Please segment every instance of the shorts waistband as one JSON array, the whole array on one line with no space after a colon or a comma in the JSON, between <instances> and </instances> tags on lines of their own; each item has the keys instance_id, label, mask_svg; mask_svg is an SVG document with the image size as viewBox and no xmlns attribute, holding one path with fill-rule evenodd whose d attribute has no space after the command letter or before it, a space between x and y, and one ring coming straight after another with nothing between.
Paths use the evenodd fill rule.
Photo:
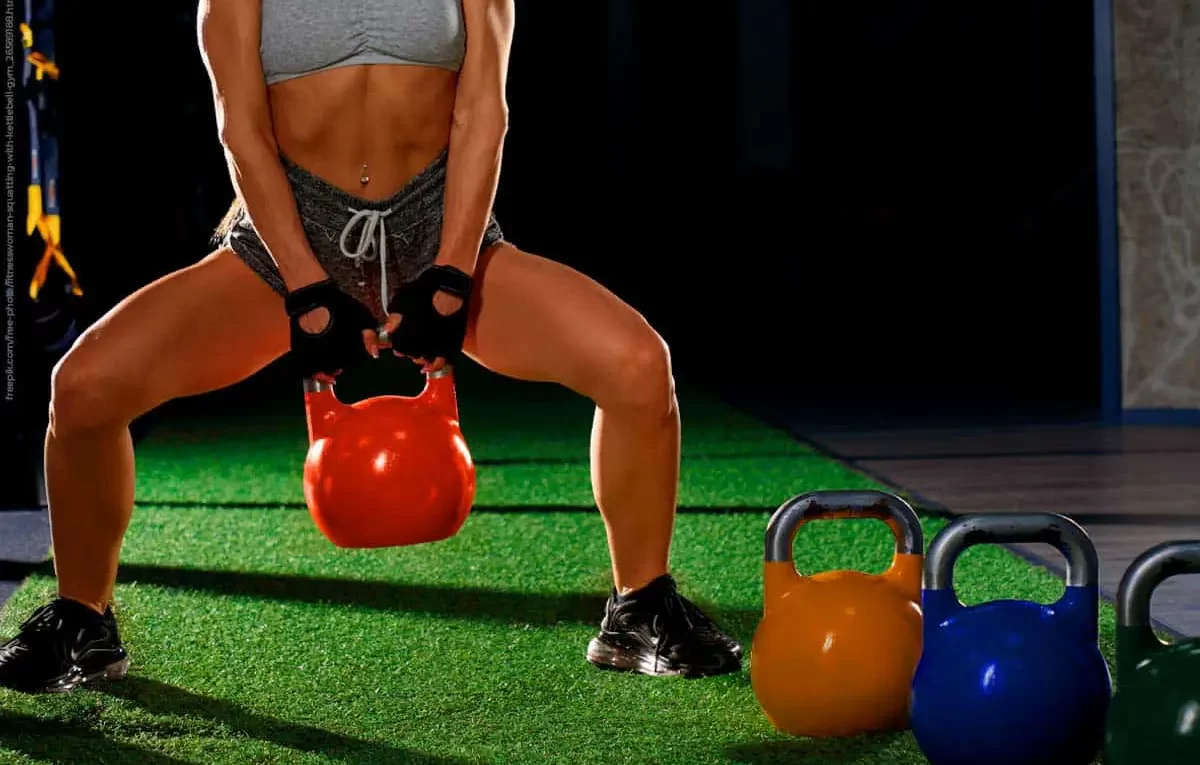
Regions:
<instances>
[{"instance_id":1,"label":"shorts waistband","mask_svg":"<svg viewBox=\"0 0 1200 765\"><path fill-rule=\"evenodd\" d=\"M279 157L288 178L296 190L307 192L325 201L356 210L375 210L380 211L391 208L403 207L410 201L422 198L424 194L444 183L449 149L443 149L441 153L423 169L410 179L393 196L380 200L370 200L349 193L293 161L280 151Z\"/></svg>"}]
</instances>

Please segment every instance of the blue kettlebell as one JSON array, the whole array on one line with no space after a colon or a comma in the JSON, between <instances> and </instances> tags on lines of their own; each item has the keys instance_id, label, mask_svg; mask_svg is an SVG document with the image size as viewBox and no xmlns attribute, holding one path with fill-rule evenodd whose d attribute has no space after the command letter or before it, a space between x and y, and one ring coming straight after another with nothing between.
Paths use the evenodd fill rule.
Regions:
<instances>
[{"instance_id":1,"label":"blue kettlebell","mask_svg":"<svg viewBox=\"0 0 1200 765\"><path fill-rule=\"evenodd\" d=\"M926 557L922 598L924 617L924 649L914 677L910 702L912 734L931 765L1090 765L1103 745L1107 710L1112 694L1111 674L1098 646L1099 568L1095 547L1084 529L1063 515L1039 514L968 515L951 523L934 538ZM966 607L953 589L953 568L960 554L975 544L1049 543L1067 558L1066 591L1058 602L1047 605L1029 601L999 600Z\"/></svg>"}]
</instances>

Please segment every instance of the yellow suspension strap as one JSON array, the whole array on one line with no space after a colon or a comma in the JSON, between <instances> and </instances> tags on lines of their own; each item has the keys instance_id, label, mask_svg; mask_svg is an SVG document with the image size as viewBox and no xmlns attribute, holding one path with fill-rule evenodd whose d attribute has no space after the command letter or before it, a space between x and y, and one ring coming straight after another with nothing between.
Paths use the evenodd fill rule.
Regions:
<instances>
[{"instance_id":1,"label":"yellow suspension strap","mask_svg":"<svg viewBox=\"0 0 1200 765\"><path fill-rule=\"evenodd\" d=\"M70 279L72 294L79 296L83 294L79 281L61 246L61 219L58 195L58 143L50 121L52 83L59 79L59 69L55 61L54 32L53 28L54 0L25 0L25 21L21 26L24 55L24 87L29 118L31 166L26 233L31 236L37 231L45 245L42 257L36 267L29 288L29 296L36 301L48 277L51 264L56 264Z\"/></svg>"}]
</instances>

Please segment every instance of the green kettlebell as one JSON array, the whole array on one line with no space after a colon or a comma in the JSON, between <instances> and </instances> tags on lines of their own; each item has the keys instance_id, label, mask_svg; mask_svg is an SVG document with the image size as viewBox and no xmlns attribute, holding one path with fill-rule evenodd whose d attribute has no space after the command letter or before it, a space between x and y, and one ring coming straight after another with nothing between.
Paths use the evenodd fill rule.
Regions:
<instances>
[{"instance_id":1,"label":"green kettlebell","mask_svg":"<svg viewBox=\"0 0 1200 765\"><path fill-rule=\"evenodd\" d=\"M1200 573L1200 541L1178 541L1161 544L1146 551L1130 565L1119 586L1117 608L1117 692L1110 707L1106 735L1107 765L1195 765L1200 762L1200 637L1166 644L1157 637L1150 624L1151 599L1155 588L1169 577Z\"/></svg>"}]
</instances>

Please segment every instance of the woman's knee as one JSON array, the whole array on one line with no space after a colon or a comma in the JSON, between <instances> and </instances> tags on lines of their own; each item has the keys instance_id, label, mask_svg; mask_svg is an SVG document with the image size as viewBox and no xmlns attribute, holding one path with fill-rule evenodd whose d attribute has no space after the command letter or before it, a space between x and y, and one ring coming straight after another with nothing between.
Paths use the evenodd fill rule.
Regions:
<instances>
[{"instance_id":1,"label":"woman's knee","mask_svg":"<svg viewBox=\"0 0 1200 765\"><path fill-rule=\"evenodd\" d=\"M627 412L652 420L665 419L674 415L676 407L675 387L670 350L664 339L652 329L646 328L641 331L630 333L621 343L602 376L604 383L597 402L602 408Z\"/></svg>"},{"instance_id":2,"label":"woman's knee","mask_svg":"<svg viewBox=\"0 0 1200 765\"><path fill-rule=\"evenodd\" d=\"M143 412L139 385L131 377L114 374L108 364L94 354L81 351L78 344L55 365L51 378L50 427L57 434L67 431L87 430L112 425L126 425Z\"/></svg>"}]
</instances>

